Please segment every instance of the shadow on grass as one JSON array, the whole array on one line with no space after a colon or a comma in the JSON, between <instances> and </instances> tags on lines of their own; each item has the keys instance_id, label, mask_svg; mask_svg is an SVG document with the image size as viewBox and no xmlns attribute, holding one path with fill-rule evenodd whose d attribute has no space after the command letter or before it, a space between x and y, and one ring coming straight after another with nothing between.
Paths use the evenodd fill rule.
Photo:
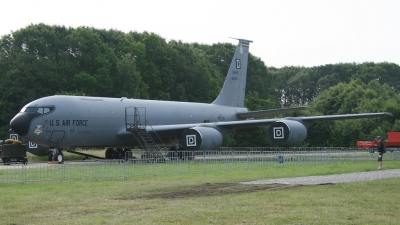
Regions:
<instances>
[{"instance_id":1,"label":"shadow on grass","mask_svg":"<svg viewBox=\"0 0 400 225\"><path fill-rule=\"evenodd\" d=\"M297 185L275 184L247 185L236 183L218 183L212 184L208 183L203 185L189 188L182 190L170 192L153 194L141 196L136 196L120 198L114 198L114 200L124 200L147 199L157 199L155 198L164 199L173 199L193 197L218 196L233 194L249 193L259 191L272 191L286 189L291 189L300 187L305 185Z\"/></svg>"}]
</instances>

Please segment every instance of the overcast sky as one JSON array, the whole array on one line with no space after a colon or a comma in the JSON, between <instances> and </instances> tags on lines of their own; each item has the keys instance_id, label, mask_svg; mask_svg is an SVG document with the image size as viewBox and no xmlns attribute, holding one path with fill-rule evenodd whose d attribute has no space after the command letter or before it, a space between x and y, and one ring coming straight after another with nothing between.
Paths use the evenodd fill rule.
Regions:
<instances>
[{"instance_id":1,"label":"overcast sky","mask_svg":"<svg viewBox=\"0 0 400 225\"><path fill-rule=\"evenodd\" d=\"M366 61L381 62L387 61L400 65L400 1L396 0L264 0L148 0L144 1L130 0L66 0L62 1L50 0L12 0L2 2L0 12L0 37L25 27L31 24L44 23L50 25L62 25L69 27L87 26L102 29L116 29L124 32L135 31L141 32L146 31L156 33L168 41L172 39L190 43L195 42L207 44L222 42L238 43L228 37L248 39L254 41L250 47L250 52L264 61L267 66L279 67L288 66L303 66L307 67L344 62L352 62L361 63Z\"/></svg>"}]
</instances>

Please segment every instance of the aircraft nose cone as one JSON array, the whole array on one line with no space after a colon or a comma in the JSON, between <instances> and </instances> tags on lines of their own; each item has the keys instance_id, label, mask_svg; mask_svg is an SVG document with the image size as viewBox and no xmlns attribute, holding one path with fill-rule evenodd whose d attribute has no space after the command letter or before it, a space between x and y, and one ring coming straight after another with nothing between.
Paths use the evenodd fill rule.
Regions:
<instances>
[{"instance_id":1,"label":"aircraft nose cone","mask_svg":"<svg viewBox=\"0 0 400 225\"><path fill-rule=\"evenodd\" d=\"M30 120L29 116L25 113L18 113L10 122L10 126L13 131L22 136L27 134L29 129L30 121Z\"/></svg>"}]
</instances>

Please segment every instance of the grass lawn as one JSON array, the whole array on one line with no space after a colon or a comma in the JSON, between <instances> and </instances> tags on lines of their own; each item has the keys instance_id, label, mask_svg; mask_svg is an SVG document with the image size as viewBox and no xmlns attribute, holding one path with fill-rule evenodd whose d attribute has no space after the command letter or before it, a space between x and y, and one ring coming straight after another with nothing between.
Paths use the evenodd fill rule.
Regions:
<instances>
[{"instance_id":1,"label":"grass lawn","mask_svg":"<svg viewBox=\"0 0 400 225\"><path fill-rule=\"evenodd\" d=\"M260 185L246 186L237 182L288 177L336 174L376 170L376 161L323 164L277 164L249 169L225 170L218 170L206 172L174 173L157 176L135 176L128 179L72 180L61 182L53 182L0 184L0 212L1 224L329 224L397 224L400 218L398 199L400 199L400 178L364 182L329 185L299 186L271 185ZM400 160L384 161L385 169L400 169Z\"/></svg>"}]
</instances>

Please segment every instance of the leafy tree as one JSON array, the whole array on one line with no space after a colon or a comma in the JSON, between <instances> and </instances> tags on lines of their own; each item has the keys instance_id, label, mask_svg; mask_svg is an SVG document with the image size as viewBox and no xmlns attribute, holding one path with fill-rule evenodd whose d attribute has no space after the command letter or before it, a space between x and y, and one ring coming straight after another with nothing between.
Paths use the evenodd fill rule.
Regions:
<instances>
[{"instance_id":1,"label":"leafy tree","mask_svg":"<svg viewBox=\"0 0 400 225\"><path fill-rule=\"evenodd\" d=\"M340 114L355 113L378 112L384 111L393 112L395 116L392 118L379 118L352 120L335 121L331 126L324 131L320 131L312 134L317 135L323 133L331 133L330 137L324 143L329 146L354 146L357 140L364 140L373 136L382 135L393 129L393 124L397 124L399 110L394 109L400 102L399 95L394 92L387 84L381 85L375 80L371 81L368 85L364 83L358 78L347 83L341 83L323 92L310 104L311 110L324 114ZM310 141L310 145L315 144Z\"/></svg>"},{"instance_id":2,"label":"leafy tree","mask_svg":"<svg viewBox=\"0 0 400 225\"><path fill-rule=\"evenodd\" d=\"M145 44L146 48L145 58L138 67L141 72L143 80L149 87L149 92L150 98L154 99L163 100L169 100L170 96L169 94L172 84L174 80L174 76L171 70L171 63L170 59L166 50L166 44L165 40L154 34L145 34L141 41Z\"/></svg>"},{"instance_id":3,"label":"leafy tree","mask_svg":"<svg viewBox=\"0 0 400 225\"><path fill-rule=\"evenodd\" d=\"M115 87L119 87L118 91L120 91L119 95L122 97L134 98L138 98L144 95L140 93L139 86L143 86L142 78L140 74L136 69L136 65L135 58L128 53L117 63L117 71L118 77L116 77L115 83L116 83Z\"/></svg>"},{"instance_id":4,"label":"leafy tree","mask_svg":"<svg viewBox=\"0 0 400 225\"><path fill-rule=\"evenodd\" d=\"M312 99L312 88L313 86L311 85L310 76L305 70L302 70L299 72L294 76L289 78L288 82L291 87L292 85L292 100L291 104L301 105L305 105L309 103Z\"/></svg>"},{"instance_id":5,"label":"leafy tree","mask_svg":"<svg viewBox=\"0 0 400 225\"><path fill-rule=\"evenodd\" d=\"M73 78L73 83L75 88L75 92L82 93L85 95L87 94L85 93L94 93L96 92L97 82L96 78L93 76L85 72L81 72L79 73L74 75Z\"/></svg>"},{"instance_id":6,"label":"leafy tree","mask_svg":"<svg viewBox=\"0 0 400 225\"><path fill-rule=\"evenodd\" d=\"M116 62L116 57L111 48L103 44L99 34L93 29L83 27L79 27L71 33L68 37L71 47L71 54L72 60L78 62L78 66L76 70L76 73L84 72L93 76L96 80L95 93L88 93L88 95L111 97L115 93L112 86L110 87L112 80L111 76L112 64ZM76 87L76 84L72 85Z\"/></svg>"},{"instance_id":7,"label":"leafy tree","mask_svg":"<svg viewBox=\"0 0 400 225\"><path fill-rule=\"evenodd\" d=\"M317 82L317 92L320 92L329 88L330 87L334 86L339 83L340 83L341 80L339 75L336 73L332 73L334 74L330 74L320 77Z\"/></svg>"},{"instance_id":8,"label":"leafy tree","mask_svg":"<svg viewBox=\"0 0 400 225\"><path fill-rule=\"evenodd\" d=\"M247 76L246 93L253 92L253 91L258 93L260 98L265 99L273 98L273 93L271 92L271 88L274 84L272 76L267 69L267 68L260 58L254 57L254 56L250 54L249 56L249 60L248 64L249 64L247 71Z\"/></svg>"},{"instance_id":9,"label":"leafy tree","mask_svg":"<svg viewBox=\"0 0 400 225\"><path fill-rule=\"evenodd\" d=\"M252 111L265 109L269 109L278 108L277 103L272 100L259 98L261 97L259 95L257 91L250 91L246 96L245 103L245 107Z\"/></svg>"},{"instance_id":10,"label":"leafy tree","mask_svg":"<svg viewBox=\"0 0 400 225\"><path fill-rule=\"evenodd\" d=\"M297 83L292 79L292 83L290 80L291 77L295 77L301 70L301 68L299 67L284 67L272 73L272 78L275 82L273 88L275 93L275 98L279 101L281 106L284 107L291 106L289 105L295 104L296 95L298 91L296 85L297 87Z\"/></svg>"}]
</instances>

